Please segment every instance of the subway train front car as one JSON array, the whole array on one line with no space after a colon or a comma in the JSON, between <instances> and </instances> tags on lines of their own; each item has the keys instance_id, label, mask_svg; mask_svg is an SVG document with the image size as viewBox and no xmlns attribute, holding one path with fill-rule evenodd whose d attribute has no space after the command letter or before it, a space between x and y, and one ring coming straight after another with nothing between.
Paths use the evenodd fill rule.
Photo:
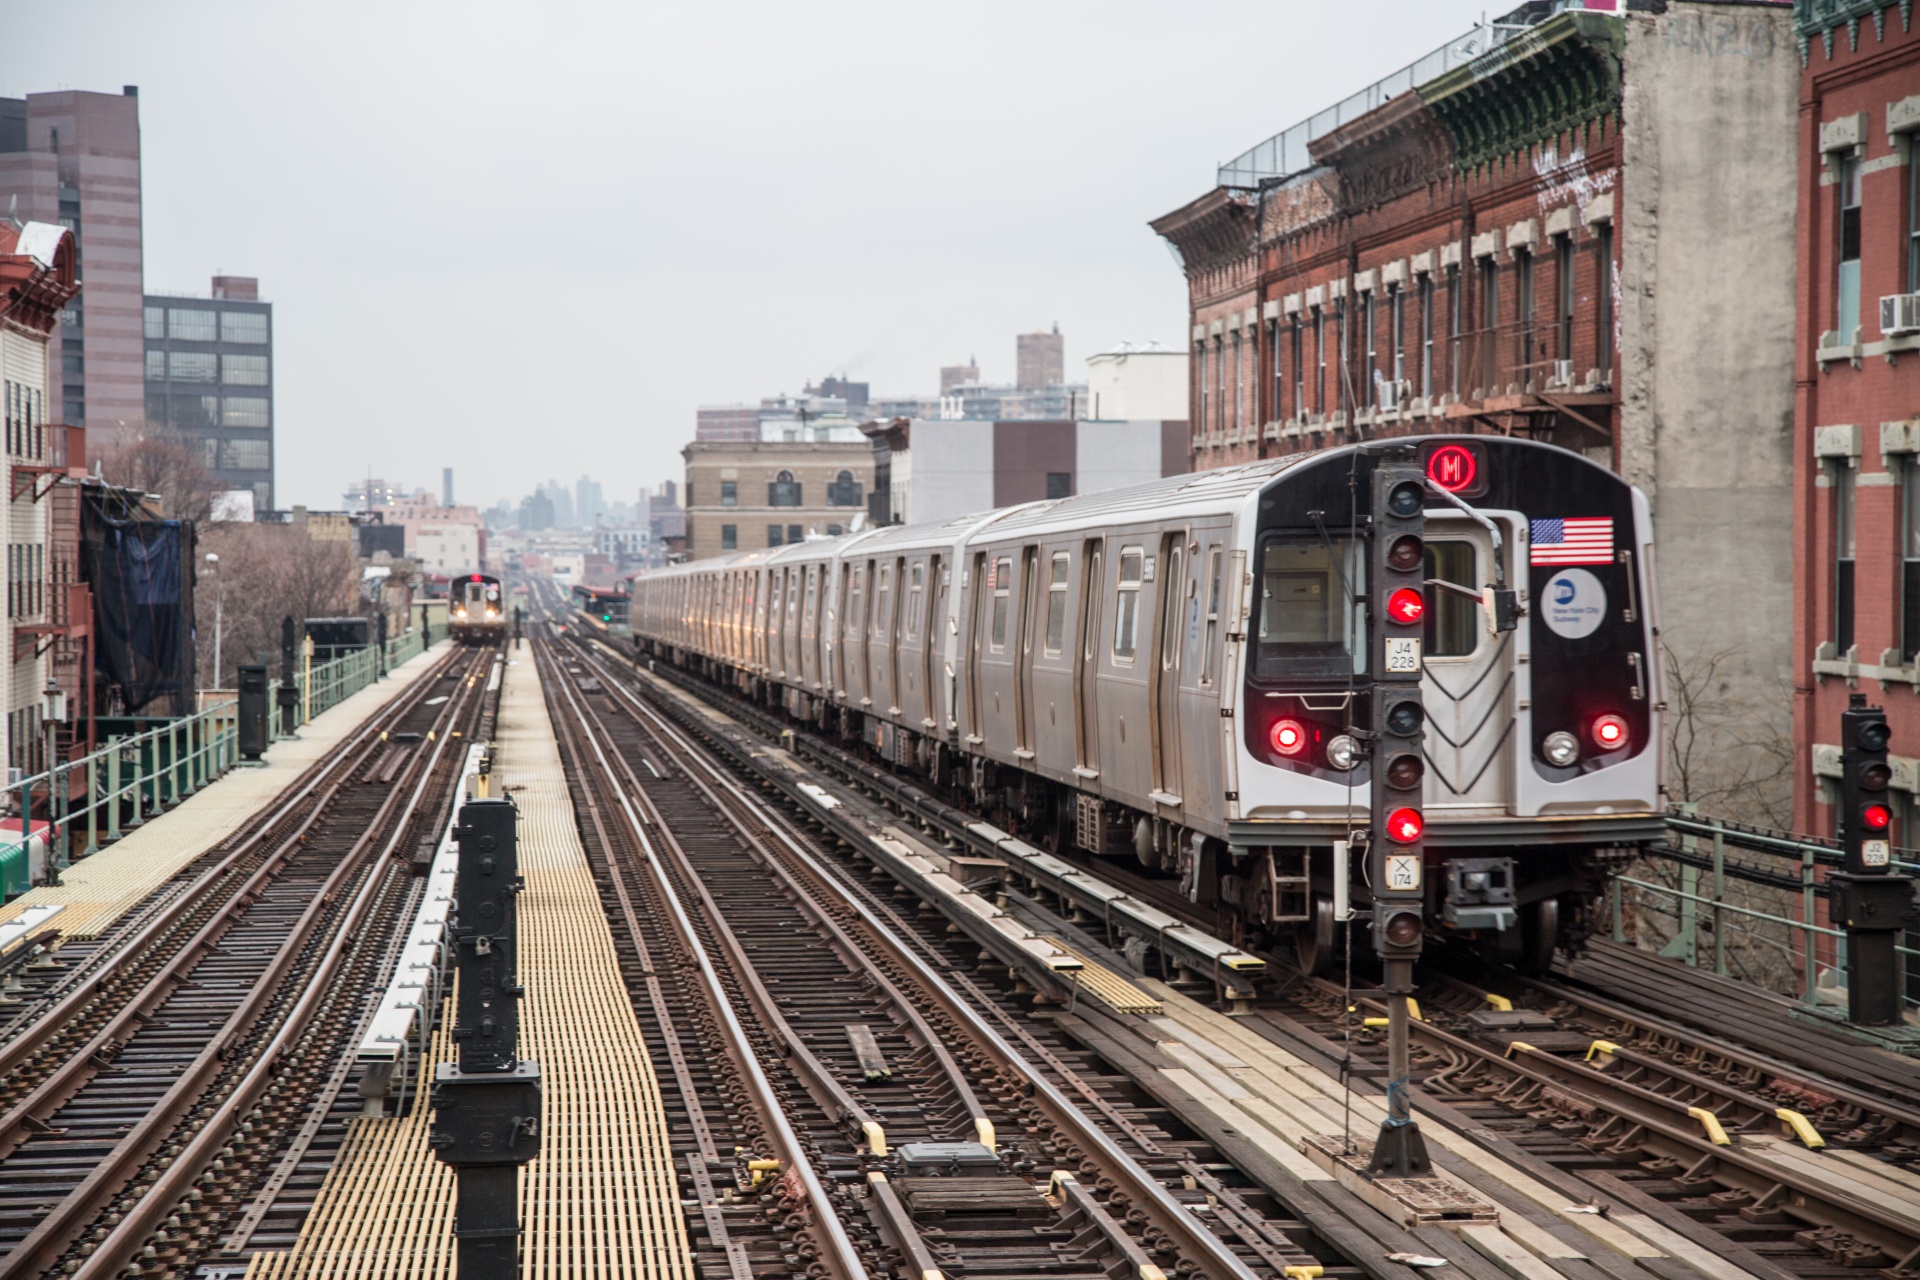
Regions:
<instances>
[{"instance_id":1,"label":"subway train front car","mask_svg":"<svg viewBox=\"0 0 1920 1280\"><path fill-rule=\"evenodd\" d=\"M474 573L457 577L450 583L448 609L450 635L456 643L474 645L493 643L505 637L508 625L500 580L490 575Z\"/></svg>"},{"instance_id":2,"label":"subway train front car","mask_svg":"<svg viewBox=\"0 0 1920 1280\"><path fill-rule=\"evenodd\" d=\"M1606 860L1662 837L1660 702L1650 575L1650 519L1643 496L1607 469L1555 447L1498 437L1424 439L1413 459L1427 476L1423 666L1425 871L1429 931L1473 942L1494 957L1543 970L1556 946L1577 947L1596 922ZM1303 968L1324 972L1336 955L1334 843L1365 822L1373 765L1363 748L1374 725L1374 690L1365 635L1370 481L1382 448L1363 447L1326 453L1284 471L1261 491L1250 519L1251 598L1240 686L1244 700L1226 789L1237 794L1226 827L1228 853L1221 881L1269 933L1292 931ZM1520 613L1511 630L1495 630L1481 593L1500 580L1518 589ZM1366 904L1366 886L1353 884L1354 905Z\"/></svg>"}]
</instances>

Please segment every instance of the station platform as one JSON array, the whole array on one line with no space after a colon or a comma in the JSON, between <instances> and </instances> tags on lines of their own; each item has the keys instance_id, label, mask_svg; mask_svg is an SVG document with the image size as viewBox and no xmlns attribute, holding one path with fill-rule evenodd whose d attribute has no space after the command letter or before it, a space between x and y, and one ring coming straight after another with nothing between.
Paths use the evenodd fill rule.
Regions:
<instances>
[{"instance_id":1,"label":"station platform","mask_svg":"<svg viewBox=\"0 0 1920 1280\"><path fill-rule=\"evenodd\" d=\"M94 854L77 861L61 873L61 885L36 888L0 908L0 926L34 907L58 905L63 909L48 922L69 939L95 938L186 865L221 843L269 807L319 759L412 684L446 652L449 642L442 641L303 725L296 736L273 743L259 766L236 768Z\"/></svg>"},{"instance_id":2,"label":"station platform","mask_svg":"<svg viewBox=\"0 0 1920 1280\"><path fill-rule=\"evenodd\" d=\"M496 733L493 776L520 807L520 866L527 888L518 900L522 1002L522 1055L541 1063L544 1113L542 1154L521 1173L524 1276L548 1278L622 1277L693 1280L692 1249L684 1230L665 1110L640 1027L633 1013L594 880L578 837L555 738L531 655L525 650L507 666ZM431 1110L420 1104L405 1118L357 1118L292 1250L255 1255L247 1280L422 1280L454 1274L454 1177L427 1146ZM427 1094L434 1065L454 1055L444 1024L420 1066L419 1097Z\"/></svg>"}]
</instances>

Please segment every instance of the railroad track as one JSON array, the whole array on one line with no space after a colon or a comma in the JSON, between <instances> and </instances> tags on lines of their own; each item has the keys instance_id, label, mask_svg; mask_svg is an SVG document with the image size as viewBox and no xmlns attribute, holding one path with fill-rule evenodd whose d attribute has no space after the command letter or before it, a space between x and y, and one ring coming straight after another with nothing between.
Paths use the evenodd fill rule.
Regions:
<instances>
[{"instance_id":1,"label":"railroad track","mask_svg":"<svg viewBox=\"0 0 1920 1280\"><path fill-rule=\"evenodd\" d=\"M1416 1072L1423 1103L1502 1158L1521 1161L1577 1198L1633 1212L1752 1272L1776 1278L1871 1266L1903 1271L1920 1255L1920 1166L1914 1163L1917 1113L1904 1100L1753 1047L1609 1002L1561 982L1501 977L1484 985L1432 973L1427 1018L1415 1025ZM1363 1021L1385 1010L1362 994L1361 1008L1346 1014L1347 994L1334 984L1296 978L1263 1000L1258 1015L1269 1038L1328 1067L1375 1078L1384 1070L1384 1040ZM965 814L947 818L915 784L906 784L829 745L814 742L805 749L810 759L838 765L839 775L966 848ZM1181 904L1149 878L1101 865L1099 873L1171 909ZM1844 1162L1815 1158L1808 1143L1847 1149ZM691 686L737 715L737 701ZM1522 1001L1487 1000L1501 990L1521 992ZM1071 934L1069 922L1055 917L1053 926Z\"/></svg>"},{"instance_id":2,"label":"railroad track","mask_svg":"<svg viewBox=\"0 0 1920 1280\"><path fill-rule=\"evenodd\" d=\"M612 672L541 645L554 678L554 720L591 726L613 777L642 803L653 865L705 916L701 937L739 978L738 1006L767 1029L757 1060L804 1095L794 1124L812 1133L808 1155L830 1186L826 1203L849 1223L858 1259L873 1274L902 1269L982 1276L1146 1271L1217 1276L1275 1275L1289 1267L1318 1267L1331 1276L1360 1274L1334 1248L1242 1177L1214 1150L1027 1010L1029 992L975 975L986 957L939 918L906 910L834 842L792 832L793 822L706 759L706 751L616 683ZM904 1141L980 1142L1005 1158L980 1179L915 1177L882 1155Z\"/></svg>"},{"instance_id":3,"label":"railroad track","mask_svg":"<svg viewBox=\"0 0 1920 1280\"><path fill-rule=\"evenodd\" d=\"M332 1080L338 1056L363 1014L413 882L406 860L448 798L452 742L484 726L486 652L452 652L315 766L253 831L200 860L89 955L0 1049L0 1277L47 1275L109 1276L136 1262L148 1274L186 1271L218 1249L224 1228L245 1211L263 1173L285 1154Z\"/></svg>"}]
</instances>

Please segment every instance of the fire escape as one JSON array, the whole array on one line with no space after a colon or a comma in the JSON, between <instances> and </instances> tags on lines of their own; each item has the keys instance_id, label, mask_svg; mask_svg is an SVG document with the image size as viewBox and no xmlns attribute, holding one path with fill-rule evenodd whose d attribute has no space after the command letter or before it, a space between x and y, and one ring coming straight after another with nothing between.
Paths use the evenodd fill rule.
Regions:
<instances>
[{"instance_id":1,"label":"fire escape","mask_svg":"<svg viewBox=\"0 0 1920 1280\"><path fill-rule=\"evenodd\" d=\"M44 619L14 624L12 661L50 656L51 677L66 695L67 721L55 731L58 750L63 761L93 750L93 613L90 587L80 579L81 482L87 475L85 428L47 423L33 430L44 432L44 438L28 442L39 447L15 458L10 465L12 502L48 503Z\"/></svg>"}]
</instances>

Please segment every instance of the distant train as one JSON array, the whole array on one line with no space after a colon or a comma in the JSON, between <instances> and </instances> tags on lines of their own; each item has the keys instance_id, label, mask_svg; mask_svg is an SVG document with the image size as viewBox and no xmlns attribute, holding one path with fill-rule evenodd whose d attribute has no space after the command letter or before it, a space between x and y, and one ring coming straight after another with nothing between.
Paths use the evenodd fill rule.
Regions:
<instances>
[{"instance_id":1,"label":"distant train","mask_svg":"<svg viewBox=\"0 0 1920 1280\"><path fill-rule=\"evenodd\" d=\"M484 644L501 640L507 635L509 624L499 578L475 572L453 579L449 588L448 611L450 634L456 642L466 644Z\"/></svg>"},{"instance_id":2,"label":"distant train","mask_svg":"<svg viewBox=\"0 0 1920 1280\"><path fill-rule=\"evenodd\" d=\"M1129 858L1175 877L1189 902L1212 907L1237 940L1291 941L1306 969L1322 970L1334 954L1333 847L1367 824L1373 699L1365 640L1370 476L1386 445L1355 445L959 518L699 560L635 579L631 628L645 651L716 679L928 777L1045 846ZM1606 468L1553 446L1497 436L1418 439L1428 479L1424 669L1428 911L1433 927L1539 969L1592 926L1604 857L1662 837L1661 703L1650 576L1651 522L1645 497ZM1515 630L1491 632L1474 595L1495 579L1496 553L1524 608Z\"/></svg>"}]
</instances>

